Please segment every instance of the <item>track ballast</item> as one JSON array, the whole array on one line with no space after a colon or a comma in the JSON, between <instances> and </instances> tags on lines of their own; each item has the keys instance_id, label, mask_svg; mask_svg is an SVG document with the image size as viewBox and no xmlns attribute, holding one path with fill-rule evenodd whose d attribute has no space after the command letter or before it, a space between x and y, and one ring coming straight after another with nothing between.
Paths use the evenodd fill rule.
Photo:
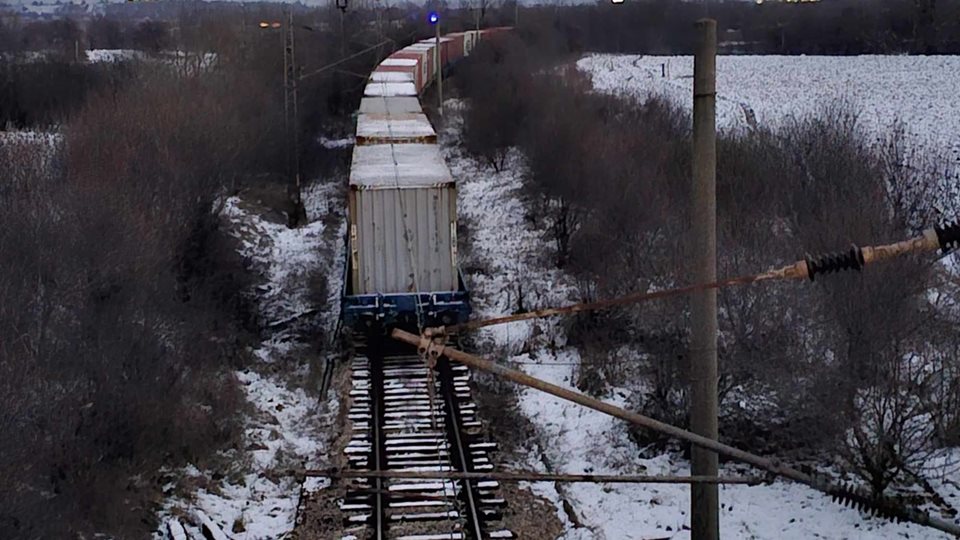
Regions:
<instances>
[{"instance_id":1,"label":"track ballast","mask_svg":"<svg viewBox=\"0 0 960 540\"><path fill-rule=\"evenodd\" d=\"M437 472L485 472L493 469L489 454L497 445L482 439L469 384L470 372L465 366L450 364L444 357L438 363L431 379L429 369L414 349L356 335L356 350L352 362L353 374L349 417L353 424L352 437L345 450L350 467L355 470ZM498 494L500 484L492 480L456 480L436 478L360 478L349 484L341 507L344 517L344 539L409 540L477 540L515 538L502 524L502 512L505 502Z\"/></svg>"}]
</instances>

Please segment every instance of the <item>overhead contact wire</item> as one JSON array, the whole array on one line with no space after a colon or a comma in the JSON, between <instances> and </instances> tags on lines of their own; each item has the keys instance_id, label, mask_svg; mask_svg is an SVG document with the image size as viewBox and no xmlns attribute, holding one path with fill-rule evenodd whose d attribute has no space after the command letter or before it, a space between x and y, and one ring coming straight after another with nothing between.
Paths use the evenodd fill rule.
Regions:
<instances>
[{"instance_id":1,"label":"overhead contact wire","mask_svg":"<svg viewBox=\"0 0 960 540\"><path fill-rule=\"evenodd\" d=\"M395 138L392 128L392 118L387 98L387 81L381 81L381 99L384 106L391 156L394 166L394 181L399 205L401 210L404 238L409 259L414 288L414 298L418 330L422 335L425 324L423 310L420 300L420 290L416 254L411 238L410 230L407 224L408 216L399 179L399 164L396 153ZM429 415L431 428L435 433L439 433L436 417L437 408L436 403L436 379L433 366L428 364L426 378L429 406ZM444 465L441 451L446 450L450 455L450 445L448 441L439 439L436 448L436 466L441 469ZM450 504L456 507L456 487ZM452 526L456 525L452 519L448 518ZM443 491L446 495L446 486ZM450 485L456 486L455 482Z\"/></svg>"},{"instance_id":2,"label":"overhead contact wire","mask_svg":"<svg viewBox=\"0 0 960 540\"><path fill-rule=\"evenodd\" d=\"M848 270L860 270L867 265L911 254L942 250L945 254L960 246L960 221L941 225L926 230L919 236L891 244L863 247L853 246L847 251L814 257L810 256L789 265L756 274L650 292L637 292L614 298L559 307L548 308L512 315L492 318L443 327L428 329L426 336L436 336L508 323L582 312L601 310L619 306L686 295L694 292L776 280L808 279L814 281L817 276Z\"/></svg>"}]
</instances>

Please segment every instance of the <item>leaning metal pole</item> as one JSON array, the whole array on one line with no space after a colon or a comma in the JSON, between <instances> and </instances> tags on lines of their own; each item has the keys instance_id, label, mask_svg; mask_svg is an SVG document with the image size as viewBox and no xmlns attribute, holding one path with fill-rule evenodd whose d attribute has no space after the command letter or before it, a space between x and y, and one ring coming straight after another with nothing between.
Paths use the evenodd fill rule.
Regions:
<instances>
[{"instance_id":1,"label":"leaning metal pole","mask_svg":"<svg viewBox=\"0 0 960 540\"><path fill-rule=\"evenodd\" d=\"M960 525L930 516L925 512L897 505L886 499L871 498L854 488L840 488L819 477L808 474L784 464L773 458L767 458L739 449L660 421L613 405L568 388L564 388L477 356L471 355L399 329L393 329L391 335L394 339L416 346L422 355L429 355L435 358L444 356L468 366L494 374L515 383L536 389L606 414L687 442L780 476L796 481L828 494L840 501L895 519L903 520L934 528L960 537Z\"/></svg>"}]
</instances>

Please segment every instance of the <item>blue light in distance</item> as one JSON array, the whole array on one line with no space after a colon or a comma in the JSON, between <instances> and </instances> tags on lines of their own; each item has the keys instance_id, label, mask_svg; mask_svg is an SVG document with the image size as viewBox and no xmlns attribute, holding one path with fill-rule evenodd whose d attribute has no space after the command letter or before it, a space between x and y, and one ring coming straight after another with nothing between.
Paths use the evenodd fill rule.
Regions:
<instances>
[{"instance_id":1,"label":"blue light in distance","mask_svg":"<svg viewBox=\"0 0 960 540\"><path fill-rule=\"evenodd\" d=\"M437 12L430 12L428 16L428 20L430 24L434 25L435 23L436 25L439 20L439 16Z\"/></svg>"}]
</instances>

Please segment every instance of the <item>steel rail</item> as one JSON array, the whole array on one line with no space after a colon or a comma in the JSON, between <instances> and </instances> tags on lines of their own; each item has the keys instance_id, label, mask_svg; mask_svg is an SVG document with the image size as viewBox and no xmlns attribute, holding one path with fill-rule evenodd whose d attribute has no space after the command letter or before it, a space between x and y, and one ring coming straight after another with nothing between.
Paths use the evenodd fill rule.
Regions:
<instances>
[{"instance_id":1,"label":"steel rail","mask_svg":"<svg viewBox=\"0 0 960 540\"><path fill-rule=\"evenodd\" d=\"M384 386L383 360L385 356L379 349L372 354L368 343L366 354L370 363L371 421L373 443L372 454L375 471L383 472L384 467L383 420L384 403L383 398L384 394L383 390ZM384 477L376 477L375 480L373 513L374 517L374 539L379 540L386 539L385 522L386 524L385 514L387 506L384 500L387 495L383 487Z\"/></svg>"},{"instance_id":2,"label":"steel rail","mask_svg":"<svg viewBox=\"0 0 960 540\"><path fill-rule=\"evenodd\" d=\"M398 351L386 351L383 343L367 344L365 353L370 364L371 439L372 443L370 464L373 470L316 471L304 470L291 472L299 477L358 478L373 479L372 488L353 492L369 494L372 500L372 511L369 522L374 529L372 539L385 540L389 538L389 509L388 500L398 495L386 489L390 478L447 479L446 471L392 471L387 464L386 456L388 452L384 430L385 414L388 410L385 400L384 388L386 384L385 361L406 358L414 362L418 359L413 350L408 354L402 354ZM436 407L443 415L445 424L439 432L444 434L445 440L437 447L447 449L450 453L449 461L463 477L456 479L463 486L457 491L463 495L467 513L464 531L470 531L470 538L483 539L483 523L474 491L470 468L461 434L456 392L449 361L443 360L440 376L440 382L443 399ZM403 495L430 500L456 501L450 495L435 497L406 493ZM414 366L427 367L415 362Z\"/></svg>"},{"instance_id":3,"label":"steel rail","mask_svg":"<svg viewBox=\"0 0 960 540\"><path fill-rule=\"evenodd\" d=\"M440 376L441 391L444 395L444 400L446 407L446 413L447 429L449 441L454 447L455 452L451 457L456 457L459 461L458 466L465 474L470 472L470 463L467 459L461 435L461 428L460 415L457 407L456 394L452 372L449 361L441 361L437 366ZM465 495L468 514L468 527L475 540L483 540L483 536L480 517L475 499L474 487L469 476L465 476L461 479L463 486L463 491Z\"/></svg>"}]
</instances>

